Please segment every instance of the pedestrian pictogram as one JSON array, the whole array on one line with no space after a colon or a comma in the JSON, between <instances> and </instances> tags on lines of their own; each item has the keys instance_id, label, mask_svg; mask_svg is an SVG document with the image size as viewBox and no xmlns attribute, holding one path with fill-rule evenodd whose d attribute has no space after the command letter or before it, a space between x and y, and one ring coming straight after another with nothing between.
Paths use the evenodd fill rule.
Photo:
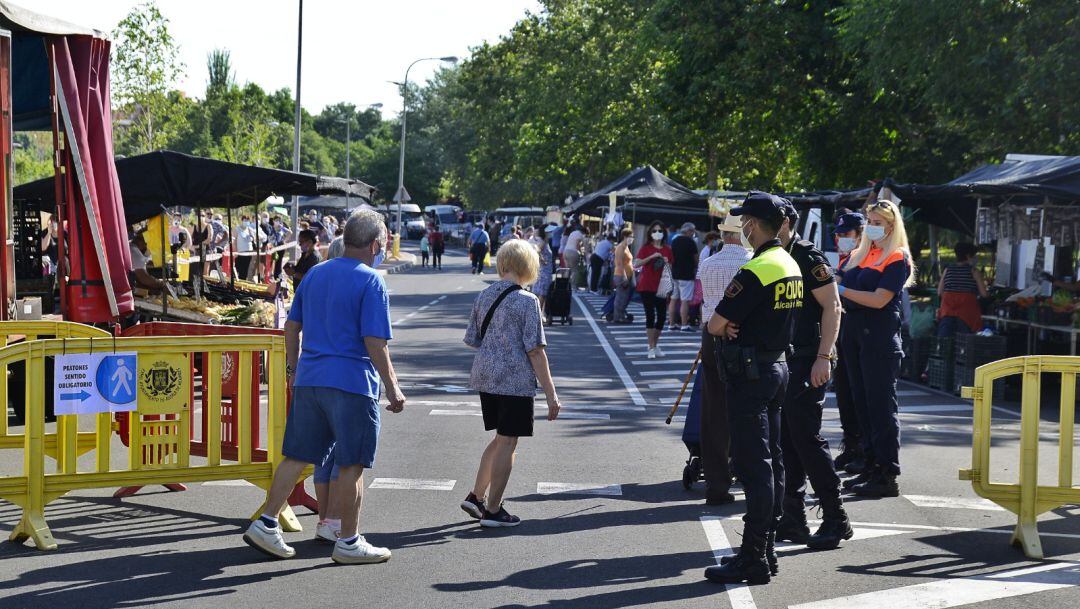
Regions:
<instances>
[{"instance_id":1,"label":"pedestrian pictogram","mask_svg":"<svg viewBox=\"0 0 1080 609\"><path fill-rule=\"evenodd\" d=\"M134 377L135 359L134 355L105 356L98 365L97 376L97 383L104 398L113 404L125 404L133 401L135 397L135 386Z\"/></svg>"}]
</instances>

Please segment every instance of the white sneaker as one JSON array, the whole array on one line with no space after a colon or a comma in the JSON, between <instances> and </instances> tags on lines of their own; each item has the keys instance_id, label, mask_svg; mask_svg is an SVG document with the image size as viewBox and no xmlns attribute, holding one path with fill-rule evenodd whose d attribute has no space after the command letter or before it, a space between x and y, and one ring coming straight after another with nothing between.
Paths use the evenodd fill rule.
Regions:
<instances>
[{"instance_id":1,"label":"white sneaker","mask_svg":"<svg viewBox=\"0 0 1080 609\"><path fill-rule=\"evenodd\" d=\"M386 562L390 559L391 553L390 549L373 546L367 542L363 536L359 536L353 544L348 544L343 540L337 539L331 559L335 562L345 564L369 564Z\"/></svg>"},{"instance_id":2,"label":"white sneaker","mask_svg":"<svg viewBox=\"0 0 1080 609\"><path fill-rule=\"evenodd\" d=\"M664 354L661 348L662 347L657 346L655 349L655 353L656 357L661 358L659 357L664 357Z\"/></svg>"},{"instance_id":3,"label":"white sneaker","mask_svg":"<svg viewBox=\"0 0 1080 609\"><path fill-rule=\"evenodd\" d=\"M647 359L656 359L656 350L653 348L649 348L647 354Z\"/></svg>"},{"instance_id":4,"label":"white sneaker","mask_svg":"<svg viewBox=\"0 0 1080 609\"><path fill-rule=\"evenodd\" d=\"M319 522L317 525L315 535L315 539L318 541L332 543L336 543L338 539L338 535L339 531L335 530L328 524Z\"/></svg>"},{"instance_id":5,"label":"white sneaker","mask_svg":"<svg viewBox=\"0 0 1080 609\"><path fill-rule=\"evenodd\" d=\"M295 556L295 550L286 544L281 534L281 526L271 528L266 526L260 519L256 519L249 526L243 537L244 542L250 546L272 557L282 559Z\"/></svg>"}]
</instances>

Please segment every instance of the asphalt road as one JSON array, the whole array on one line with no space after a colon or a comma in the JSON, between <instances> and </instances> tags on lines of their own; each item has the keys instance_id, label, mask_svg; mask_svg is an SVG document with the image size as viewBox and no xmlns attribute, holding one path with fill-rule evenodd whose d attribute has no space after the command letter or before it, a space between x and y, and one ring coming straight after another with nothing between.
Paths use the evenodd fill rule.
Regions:
<instances>
[{"instance_id":1,"label":"asphalt road","mask_svg":"<svg viewBox=\"0 0 1080 609\"><path fill-rule=\"evenodd\" d=\"M726 588L703 581L702 570L740 540L742 500L719 509L704 506L701 485L684 492L680 480L687 452L680 439L681 423L665 426L664 420L697 349L697 334L664 336L665 360L646 361L641 315L637 325L612 327L594 319L602 300L579 292L572 325L548 330L549 352L565 415L548 423L539 397L535 438L522 440L507 496L510 509L525 521L518 529L483 530L457 507L471 487L480 452L489 436L482 430L477 397L466 389L471 353L461 342L472 300L493 276L471 277L464 256L451 252L441 274L418 268L389 278L395 335L391 350L409 402L403 414L384 413L382 438L375 468L367 473L362 529L371 542L393 549L391 562L374 566L335 566L329 559L330 547L311 541L316 518L300 510L305 532L285 534L299 554L290 561L269 561L240 542L247 516L261 504L262 492L245 484L195 484L182 494L150 489L128 499L114 500L107 491L80 492L55 501L46 513L61 550L46 553L8 543L0 544L0 607L303 607L362 606L423 608L462 607L723 607L752 608L957 607L1080 607L1080 507L1059 508L1039 522L1047 561L1030 561L1008 544L1014 516L974 496L969 483L957 480L957 469L971 466L970 410L961 400L909 385L902 386L903 436L901 498L847 503L857 537L831 553L784 547L780 575L769 586ZM1017 418L1005 411L995 413L995 476L1015 476ZM19 517L17 507L0 502L0 532L6 535ZM833 440L840 432L835 410L827 412L826 433ZM0 458L5 474L17 465L18 456L7 450ZM1056 453L1048 446L1042 460L1056 463Z\"/></svg>"}]
</instances>

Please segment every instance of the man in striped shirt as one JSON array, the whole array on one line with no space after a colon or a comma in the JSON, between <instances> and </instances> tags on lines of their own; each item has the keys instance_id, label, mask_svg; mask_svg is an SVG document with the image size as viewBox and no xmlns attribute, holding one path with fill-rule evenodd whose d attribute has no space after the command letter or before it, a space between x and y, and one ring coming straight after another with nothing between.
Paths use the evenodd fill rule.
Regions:
<instances>
[{"instance_id":1,"label":"man in striped shirt","mask_svg":"<svg viewBox=\"0 0 1080 609\"><path fill-rule=\"evenodd\" d=\"M716 349L719 338L710 334L707 329L709 320L722 299L729 283L743 265L750 260L750 254L742 244L740 221L737 216L730 216L718 227L724 243L721 249L699 264L697 276L702 285L703 301L701 311L702 326L701 359L702 368L701 415L701 456L706 484L706 505L720 505L732 502L734 498L729 491L731 480L728 459L730 438L727 407L725 395L726 387L719 374Z\"/></svg>"}]
</instances>

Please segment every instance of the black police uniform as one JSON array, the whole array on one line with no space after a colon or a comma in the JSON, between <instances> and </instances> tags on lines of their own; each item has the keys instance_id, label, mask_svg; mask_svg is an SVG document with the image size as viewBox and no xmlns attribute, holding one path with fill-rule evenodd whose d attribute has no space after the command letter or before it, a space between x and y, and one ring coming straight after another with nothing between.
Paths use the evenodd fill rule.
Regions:
<instances>
[{"instance_id":1,"label":"black police uniform","mask_svg":"<svg viewBox=\"0 0 1080 609\"><path fill-rule=\"evenodd\" d=\"M792 238L787 250L800 268L804 288L803 303L797 317L792 345L792 355L788 358L789 380L782 410L782 447L786 479L782 522L777 532L777 539L805 543L809 540L804 507L806 484L809 479L828 516L841 517L840 498L840 480L835 470L828 441L820 434L826 386L812 387L811 372L819 354L823 310L812 292L834 283L833 270L823 253L809 241Z\"/></svg>"},{"instance_id":2,"label":"black police uniform","mask_svg":"<svg viewBox=\"0 0 1080 609\"><path fill-rule=\"evenodd\" d=\"M743 484L746 500L743 547L739 555L764 558L766 540L773 530L781 514L784 483L784 475L780 437L780 412L788 382L787 352L790 347L796 312L803 304L803 280L798 266L775 238L760 246L750 261L735 275L715 313L739 326L738 337L732 341L722 341L718 359L727 379L727 399L731 431L731 448L736 474ZM769 581L769 573L754 572L760 581L748 580L752 583L763 583Z\"/></svg>"}]
</instances>

